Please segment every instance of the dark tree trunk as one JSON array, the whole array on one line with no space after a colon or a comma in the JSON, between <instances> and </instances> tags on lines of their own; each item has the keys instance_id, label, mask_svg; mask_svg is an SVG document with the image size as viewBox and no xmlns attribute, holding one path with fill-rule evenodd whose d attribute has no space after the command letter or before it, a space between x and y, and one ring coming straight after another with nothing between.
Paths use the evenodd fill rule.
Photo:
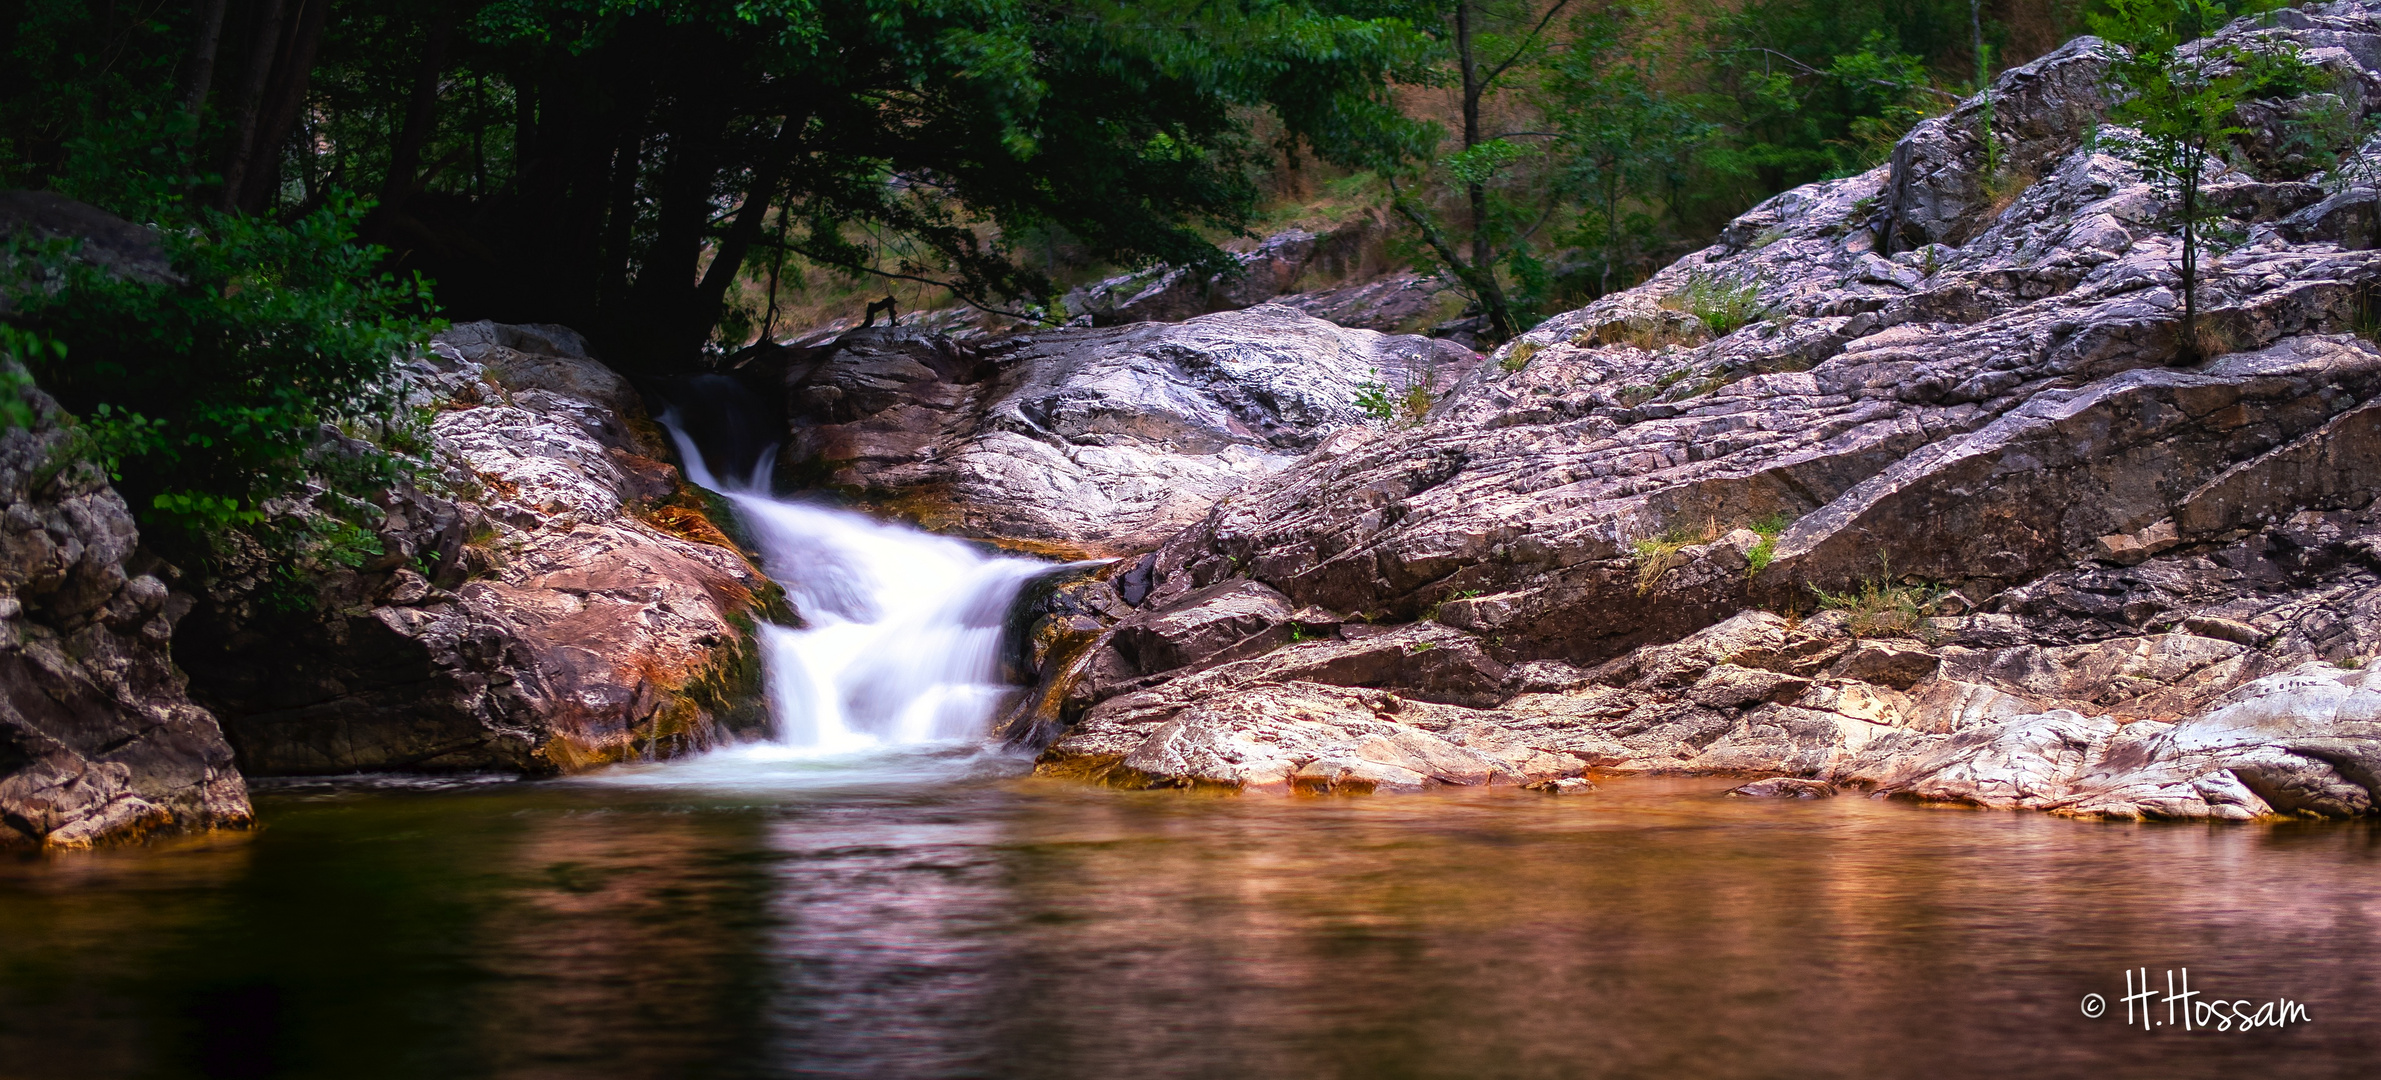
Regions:
<instances>
[{"instance_id":1,"label":"dark tree trunk","mask_svg":"<svg viewBox=\"0 0 2381 1080\"><path fill-rule=\"evenodd\" d=\"M194 24L195 35L190 56L190 65L185 77L182 99L186 113L195 116L200 115L212 83L226 12L227 0L200 0Z\"/></svg>"},{"instance_id":2,"label":"dark tree trunk","mask_svg":"<svg viewBox=\"0 0 2381 1080\"><path fill-rule=\"evenodd\" d=\"M688 314L688 324L681 333L686 342L681 348L690 355L698 350L722 312L726 294L766 224L767 216L805 120L797 116L784 119L776 136L771 139L764 158L754 165L753 175L742 204L697 287ZM771 304L775 300L772 283Z\"/></svg>"},{"instance_id":3,"label":"dark tree trunk","mask_svg":"<svg viewBox=\"0 0 2381 1080\"><path fill-rule=\"evenodd\" d=\"M1513 337L1513 319L1496 274L1485 183L1466 183L1466 193L1472 228L1469 277L1490 325L1490 335L1500 341ZM1455 13L1458 57L1462 80L1463 145L1467 151L1481 144L1480 104L1486 90L1476 57L1470 23L1472 3L1458 3Z\"/></svg>"},{"instance_id":4,"label":"dark tree trunk","mask_svg":"<svg viewBox=\"0 0 2381 1080\"><path fill-rule=\"evenodd\" d=\"M611 335L629 347L633 355L621 358L641 366L666 366L694 359L694 348L686 348L682 328L692 318L720 163L724 120L714 100L681 83L660 129L667 144L653 198L653 237L636 259L636 274L630 289L632 318L613 317Z\"/></svg>"},{"instance_id":5,"label":"dark tree trunk","mask_svg":"<svg viewBox=\"0 0 2381 1080\"><path fill-rule=\"evenodd\" d=\"M256 140L260 109L273 69L285 13L284 0L260 0L239 94L235 100L230 147L224 160L222 188L218 196L218 207L227 211L236 208L238 195L244 186L251 150Z\"/></svg>"},{"instance_id":6,"label":"dark tree trunk","mask_svg":"<svg viewBox=\"0 0 2381 1080\"><path fill-rule=\"evenodd\" d=\"M299 0L302 5L274 73L270 90L260 111L256 140L252 146L237 206L252 214L267 208L280 184L280 155L300 117L329 11L331 0Z\"/></svg>"},{"instance_id":7,"label":"dark tree trunk","mask_svg":"<svg viewBox=\"0 0 2381 1080\"><path fill-rule=\"evenodd\" d=\"M445 58L458 17L450 10L435 15L426 32L420 61L409 97L406 115L392 150L389 170L379 192L380 213L396 213L417 187L421 153L435 127L440 79L444 70Z\"/></svg>"},{"instance_id":8,"label":"dark tree trunk","mask_svg":"<svg viewBox=\"0 0 2381 1080\"><path fill-rule=\"evenodd\" d=\"M613 157L606 210L603 248L605 272L599 284L599 296L606 301L626 301L629 286L630 254L637 211L637 199L644 131L641 122L623 138Z\"/></svg>"},{"instance_id":9,"label":"dark tree trunk","mask_svg":"<svg viewBox=\"0 0 2381 1080\"><path fill-rule=\"evenodd\" d=\"M2178 186L2181 205L2182 245L2180 272L2184 310L2176 363L2195 364L2206 358L2199 330L2197 296L2199 187L2207 151L2185 145L2181 157L2182 171Z\"/></svg>"}]
</instances>

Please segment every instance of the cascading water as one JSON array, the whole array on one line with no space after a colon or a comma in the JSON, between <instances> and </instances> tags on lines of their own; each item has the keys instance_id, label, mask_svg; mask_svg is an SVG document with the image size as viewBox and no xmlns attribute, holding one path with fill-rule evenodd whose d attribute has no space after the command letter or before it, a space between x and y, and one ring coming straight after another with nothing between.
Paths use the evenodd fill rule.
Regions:
<instances>
[{"instance_id":1,"label":"cascading water","mask_svg":"<svg viewBox=\"0 0 2381 1080\"><path fill-rule=\"evenodd\" d=\"M1018 690L1002 681L999 649L1004 617L1023 585L1053 566L1030 560L986 556L965 543L841 511L771 497L768 480L775 447L764 447L743 475L715 475L678 409L660 418L674 437L692 481L731 498L751 534L766 572L785 588L809 626L801 630L765 625L761 631L765 671L775 725L773 750L801 755L981 739L997 714ZM725 452L752 462L729 431Z\"/></svg>"}]
</instances>

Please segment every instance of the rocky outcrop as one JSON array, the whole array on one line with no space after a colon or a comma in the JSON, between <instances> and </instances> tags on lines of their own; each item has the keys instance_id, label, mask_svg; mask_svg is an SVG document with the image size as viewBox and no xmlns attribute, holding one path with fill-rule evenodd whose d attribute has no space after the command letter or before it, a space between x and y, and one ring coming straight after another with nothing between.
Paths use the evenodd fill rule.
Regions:
<instances>
[{"instance_id":1,"label":"rocky outcrop","mask_svg":"<svg viewBox=\"0 0 2381 1080\"><path fill-rule=\"evenodd\" d=\"M1061 304L1082 325L1109 326L1135 322L1172 322L1274 302L1342 326L1392 333L1417 331L1451 314L1462 305L1453 289L1440 278L1391 269L1381 245L1389 229L1380 219L1365 217L1322 234L1291 228L1230 254L1237 266L1236 274L1203 275L1163 266L1110 278L1071 291Z\"/></svg>"},{"instance_id":2,"label":"rocky outcrop","mask_svg":"<svg viewBox=\"0 0 2381 1080\"><path fill-rule=\"evenodd\" d=\"M492 769L547 773L700 750L766 726L754 625L775 609L784 618L782 596L711 521L703 497L682 484L635 391L563 328L471 323L442 334L406 374L418 403L436 409L426 434L439 476L389 494L376 543L382 554L324 578L296 614L276 611L265 565L219 579L186 631L181 656L203 698L215 706L250 774Z\"/></svg>"},{"instance_id":3,"label":"rocky outcrop","mask_svg":"<svg viewBox=\"0 0 2381 1080\"><path fill-rule=\"evenodd\" d=\"M839 489L935 529L1063 555L1108 555L1145 549L1192 522L1250 480L1277 472L1330 433L1367 420L1356 401L1369 383L1384 393L1450 388L1479 361L1475 353L1447 343L1337 327L1275 304L1181 322L1053 330L978 345L894 328L853 331L825 347L777 353L747 365L746 374L781 390L792 430L778 474Z\"/></svg>"},{"instance_id":4,"label":"rocky outcrop","mask_svg":"<svg viewBox=\"0 0 2381 1080\"><path fill-rule=\"evenodd\" d=\"M80 847L160 832L244 826L252 818L245 785L215 717L190 701L168 648L178 621L191 599L170 590L157 574L167 571L140 556L134 519L101 470L73 458L63 415L53 400L24 383L25 371L12 360L0 359L0 393L18 396L33 410L32 426L0 429L0 846Z\"/></svg>"},{"instance_id":5,"label":"rocky outcrop","mask_svg":"<svg viewBox=\"0 0 2381 1080\"><path fill-rule=\"evenodd\" d=\"M2210 177L2240 242L2205 261L2200 304L2220 340L2210 361L2178 368L2177 243L2159 197L2130 166L2083 137L2103 106L2107 46L2084 38L1997 81L1991 117L2007 171L1987 176L1978 103L1915 129L1885 168L1780 194L1644 285L1547 321L1478 366L1419 426L1345 428L1114 575L1115 602L1137 601L1076 664L1046 768L1152 781L1276 786L1383 733L1330 697L1353 691L1370 717L1495 752L1502 772L1404 770L1434 782L1560 779L1581 768L1774 774L1913 797L2119 816L2209 817L2364 812L2372 793L2371 736L2353 667L2379 649L2371 611L2381 350L2353 333L2381 254L2361 247L2364 190L2332 196L2301 160ZM2354 1L2299 9L2223 31L2288 47L2335 73L2356 111L2381 100L2381 14ZM2282 131L2252 127L2237 159L2278 162ZM2293 117L2311 104L2279 100L2243 108L2244 119ZM2320 698L2340 706L2281 725L2273 712ZM1422 709L1411 722L1373 693Z\"/></svg>"}]
</instances>

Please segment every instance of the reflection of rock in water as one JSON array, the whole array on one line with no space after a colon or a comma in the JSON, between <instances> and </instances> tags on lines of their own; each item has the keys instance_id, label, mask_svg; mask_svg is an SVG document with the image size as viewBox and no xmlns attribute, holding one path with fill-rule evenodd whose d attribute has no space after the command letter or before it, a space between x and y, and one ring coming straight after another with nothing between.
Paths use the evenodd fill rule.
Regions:
<instances>
[{"instance_id":1,"label":"reflection of rock in water","mask_svg":"<svg viewBox=\"0 0 2381 1080\"><path fill-rule=\"evenodd\" d=\"M497 863L508 870L503 902L488 905L464 954L448 958L481 973L469 1011L490 1075L554 1077L678 1077L716 1074L761 1053L761 1009L770 982L764 926L758 912L766 883L738 866L751 848L755 823L746 818L705 815L641 815L633 823L604 815L538 814L502 847Z\"/></svg>"},{"instance_id":2,"label":"reflection of rock in water","mask_svg":"<svg viewBox=\"0 0 2381 1080\"><path fill-rule=\"evenodd\" d=\"M844 807L771 827L770 842L783 856L773 908L780 925L770 944L780 980L768 1016L783 1064L798 1073L865 1077L982 1075L993 1059L988 1038L1014 1005L1005 990L1016 965L1031 963L1001 931L1016 919L999 822L909 813L889 822L879 806Z\"/></svg>"}]
</instances>

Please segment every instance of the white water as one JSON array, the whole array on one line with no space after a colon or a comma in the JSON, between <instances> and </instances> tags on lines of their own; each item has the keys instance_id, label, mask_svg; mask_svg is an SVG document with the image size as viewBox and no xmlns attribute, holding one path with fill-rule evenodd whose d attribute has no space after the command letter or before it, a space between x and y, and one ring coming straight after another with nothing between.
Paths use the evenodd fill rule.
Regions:
<instances>
[{"instance_id":1,"label":"white water","mask_svg":"<svg viewBox=\"0 0 2381 1080\"><path fill-rule=\"evenodd\" d=\"M784 587L808 628L762 627L760 636L774 728L774 741L715 754L744 764L782 762L785 779L798 780L825 764L864 768L897 748L938 749L932 758L976 756L959 748L982 740L998 713L1019 691L1002 680L998 653L1003 617L1026 581L1053 568L1045 562L986 556L965 543L845 512L768 496L769 451L748 477L714 477L690 436L665 414L692 481L732 498L770 577ZM696 773L710 773L728 761L690 764Z\"/></svg>"}]
</instances>

